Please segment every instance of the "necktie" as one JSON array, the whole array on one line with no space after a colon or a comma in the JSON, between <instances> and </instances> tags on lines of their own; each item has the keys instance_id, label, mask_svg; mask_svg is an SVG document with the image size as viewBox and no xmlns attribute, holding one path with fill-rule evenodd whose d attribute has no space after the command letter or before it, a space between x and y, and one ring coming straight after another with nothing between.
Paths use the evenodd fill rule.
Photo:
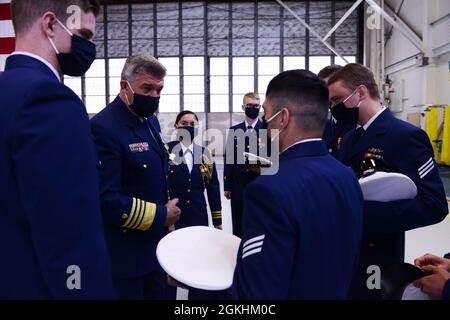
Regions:
<instances>
[{"instance_id":1,"label":"necktie","mask_svg":"<svg viewBox=\"0 0 450 320\"><path fill-rule=\"evenodd\" d=\"M353 141L353 146L357 144L361 137L364 133L365 131L363 127L359 127L355 132L354 134Z\"/></svg>"}]
</instances>

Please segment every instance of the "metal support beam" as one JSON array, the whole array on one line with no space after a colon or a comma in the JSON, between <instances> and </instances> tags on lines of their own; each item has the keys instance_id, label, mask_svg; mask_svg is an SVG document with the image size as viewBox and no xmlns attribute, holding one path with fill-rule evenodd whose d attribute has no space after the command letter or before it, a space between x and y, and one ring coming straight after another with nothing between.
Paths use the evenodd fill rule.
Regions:
<instances>
[{"instance_id":1,"label":"metal support beam","mask_svg":"<svg viewBox=\"0 0 450 320\"><path fill-rule=\"evenodd\" d=\"M389 3L385 3L384 6L388 14L393 17L394 20L403 28L409 32L416 43L421 47L423 47L423 39L412 29L410 25L405 22L398 14L399 13L395 11L387 4Z\"/></svg>"},{"instance_id":2,"label":"metal support beam","mask_svg":"<svg viewBox=\"0 0 450 320\"><path fill-rule=\"evenodd\" d=\"M387 31L385 38L386 36L385 47L387 43L391 38L394 29L395 28L391 26L391 27L388 32ZM405 0L401 0L397 5L394 12L395 12L396 15L398 15L403 6ZM385 6L388 6L386 3Z\"/></svg>"},{"instance_id":3,"label":"metal support beam","mask_svg":"<svg viewBox=\"0 0 450 320\"><path fill-rule=\"evenodd\" d=\"M386 5L387 11L389 11L394 16L392 16L387 12L382 9L374 0L365 0L369 5L389 23L395 28L411 42L416 48L420 50L421 53L424 53L424 50L422 41L408 25L404 23L402 19L393 12L393 10Z\"/></svg>"},{"instance_id":4,"label":"metal support beam","mask_svg":"<svg viewBox=\"0 0 450 320\"><path fill-rule=\"evenodd\" d=\"M353 5L344 15L336 24L328 33L322 40L325 41L339 28L342 24L357 8L364 0L357 0Z\"/></svg>"},{"instance_id":5,"label":"metal support beam","mask_svg":"<svg viewBox=\"0 0 450 320\"><path fill-rule=\"evenodd\" d=\"M300 17L284 3L280 0L276 0L281 6L289 12L313 35L318 39L332 52L337 56L347 63L349 62L341 55L341 54L337 52L337 50L330 45L330 44L323 40L321 36L312 28Z\"/></svg>"}]
</instances>

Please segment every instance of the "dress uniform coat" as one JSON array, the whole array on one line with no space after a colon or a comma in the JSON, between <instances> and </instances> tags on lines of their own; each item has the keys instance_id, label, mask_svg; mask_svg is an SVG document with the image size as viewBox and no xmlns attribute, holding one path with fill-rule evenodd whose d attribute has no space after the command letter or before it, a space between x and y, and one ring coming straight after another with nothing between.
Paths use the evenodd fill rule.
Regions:
<instances>
[{"instance_id":1,"label":"dress uniform coat","mask_svg":"<svg viewBox=\"0 0 450 320\"><path fill-rule=\"evenodd\" d=\"M180 199L178 205L181 210L182 214L175 225L176 229L193 226L208 226L208 220L207 205L204 194L206 190L214 227L222 224L220 185L218 179L216 167L208 150L200 145L193 144L193 159L194 161L191 173L184 159L183 151L179 141L169 142L169 149L176 157L171 163L169 169L169 188L171 197Z\"/></svg>"},{"instance_id":2,"label":"dress uniform coat","mask_svg":"<svg viewBox=\"0 0 450 320\"><path fill-rule=\"evenodd\" d=\"M179 141L169 142L169 149L174 158L170 163L169 170L169 188L171 197L179 199L178 207L181 209L182 214L175 225L175 229L179 229L194 226L208 226L209 222L208 219L207 204L205 198L205 189L211 213L213 225L218 226L222 225L221 200L220 184L218 179L216 167L210 154L207 149L194 143L189 147L193 149L193 166L190 173L184 157L183 150ZM188 294L189 300L210 300L214 296L210 292L191 288ZM176 295L176 288L169 288L168 293L168 299L175 299Z\"/></svg>"},{"instance_id":3,"label":"dress uniform coat","mask_svg":"<svg viewBox=\"0 0 450 320\"><path fill-rule=\"evenodd\" d=\"M446 281L443 292L442 299L445 300L450 300L450 279Z\"/></svg>"},{"instance_id":4,"label":"dress uniform coat","mask_svg":"<svg viewBox=\"0 0 450 320\"><path fill-rule=\"evenodd\" d=\"M92 131L98 153L99 164L101 203L107 241L112 261L113 275L120 299L164 298L165 278L156 259L156 247L159 241L166 233L165 225L167 213L165 206L168 200L167 176L168 162L168 153L158 131L154 123L156 119L140 120L129 111L119 96L91 120Z\"/></svg>"},{"instance_id":5,"label":"dress uniform coat","mask_svg":"<svg viewBox=\"0 0 450 320\"><path fill-rule=\"evenodd\" d=\"M367 286L367 280L371 274L367 272L367 268L374 265L380 267L382 273L388 266L404 262L405 231L434 224L443 220L448 213L448 207L444 189L433 156L433 150L428 137L424 131L416 127L394 117L387 108L382 112L359 138L356 135L356 127L345 136L341 155L341 159L344 164L351 167L356 167L363 158L375 156L383 159L392 172L404 174L413 180L417 187L417 196L411 200L403 200L381 203L383 202L364 201L364 221L363 238L359 263L350 294L351 299L381 299L381 290L369 290Z\"/></svg>"},{"instance_id":6,"label":"dress uniform coat","mask_svg":"<svg viewBox=\"0 0 450 320\"><path fill-rule=\"evenodd\" d=\"M7 59L5 72L0 75L0 180L0 250L3 258L0 264L0 299L109 299L116 298L111 277L111 267L103 233L99 199L95 149L91 139L88 116L84 105L74 92L64 85L45 63L28 55L16 54ZM76 277L78 272L80 282L78 287ZM69 279L72 274L75 278Z\"/></svg>"},{"instance_id":7,"label":"dress uniform coat","mask_svg":"<svg viewBox=\"0 0 450 320\"><path fill-rule=\"evenodd\" d=\"M328 154L324 141L305 141L289 148L280 155L279 170L275 175L261 176L249 185L244 194L244 208L242 241L239 249L233 287L227 292L232 298L264 300L346 299L359 250L362 227L362 218L363 202L361 190L353 172Z\"/></svg>"},{"instance_id":8,"label":"dress uniform coat","mask_svg":"<svg viewBox=\"0 0 450 320\"><path fill-rule=\"evenodd\" d=\"M328 150L331 155L337 159L339 159L339 154L342 148L342 144L344 135L350 130L354 129L355 125L343 124L334 120L336 119L330 118L326 124L323 139L325 142Z\"/></svg>"},{"instance_id":9,"label":"dress uniform coat","mask_svg":"<svg viewBox=\"0 0 450 320\"><path fill-rule=\"evenodd\" d=\"M230 132L227 138L227 143L226 148L233 146L234 150L234 159L232 164L227 161L227 150L225 150L224 175L224 191L231 191L231 204L232 214L233 234L240 237L241 235L242 218L243 210L243 197L244 191L247 185L259 176L257 173L245 169L244 165L237 162L238 157L243 157L242 154L237 155L237 150L240 150L239 145L244 143L245 150L250 152L248 141L239 141L243 138L234 137L234 142L230 142L232 130L241 130L245 133L247 130L245 121L230 128ZM258 132L262 125L261 121L258 119L254 126L254 131L257 137L259 136Z\"/></svg>"}]
</instances>

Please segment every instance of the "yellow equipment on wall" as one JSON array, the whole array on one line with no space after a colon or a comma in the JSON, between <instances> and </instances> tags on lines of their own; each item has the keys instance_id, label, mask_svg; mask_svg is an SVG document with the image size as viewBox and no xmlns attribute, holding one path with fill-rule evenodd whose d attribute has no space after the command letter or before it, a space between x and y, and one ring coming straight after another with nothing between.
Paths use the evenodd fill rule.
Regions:
<instances>
[{"instance_id":1,"label":"yellow equipment on wall","mask_svg":"<svg viewBox=\"0 0 450 320\"><path fill-rule=\"evenodd\" d=\"M426 118L425 129L430 139L433 148L436 161L441 164L450 165L450 106L431 106L426 111Z\"/></svg>"},{"instance_id":2,"label":"yellow equipment on wall","mask_svg":"<svg viewBox=\"0 0 450 320\"><path fill-rule=\"evenodd\" d=\"M447 165L450 165L450 106L446 106L445 108L444 117L443 139L441 155L441 162Z\"/></svg>"}]
</instances>

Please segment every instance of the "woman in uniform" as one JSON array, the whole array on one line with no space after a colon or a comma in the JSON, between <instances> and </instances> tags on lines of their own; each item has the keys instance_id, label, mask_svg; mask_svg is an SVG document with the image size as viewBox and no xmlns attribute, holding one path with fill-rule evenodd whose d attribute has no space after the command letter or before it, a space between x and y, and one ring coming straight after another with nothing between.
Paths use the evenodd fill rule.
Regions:
<instances>
[{"instance_id":1,"label":"woman in uniform","mask_svg":"<svg viewBox=\"0 0 450 320\"><path fill-rule=\"evenodd\" d=\"M199 122L198 117L194 112L188 111L184 111L179 113L176 119L175 126L178 140L168 143L170 156L168 184L171 198L179 198L178 206L182 213L175 225L170 227L170 231L191 226L208 226L209 222L207 208L207 203L205 197L205 189L207 196L212 218L212 222L215 228L222 229L221 199L220 187L215 164L214 163L208 149L192 142L198 133L198 126ZM189 300L207 300L212 299L209 292L195 289L189 289ZM171 299L175 298L176 294L175 287L168 291Z\"/></svg>"},{"instance_id":2,"label":"woman in uniform","mask_svg":"<svg viewBox=\"0 0 450 320\"><path fill-rule=\"evenodd\" d=\"M178 140L169 143L170 162L169 171L169 188L171 197L180 199L178 205L182 212L182 215L175 225L175 229L193 226L209 226L208 219L207 205L204 192L206 189L209 206L211 211L213 225L218 229L222 229L221 199L220 188L216 168L208 149L194 143L193 141L198 132L198 125L199 121L197 115L190 111L184 111L178 114L175 124Z\"/></svg>"}]
</instances>

